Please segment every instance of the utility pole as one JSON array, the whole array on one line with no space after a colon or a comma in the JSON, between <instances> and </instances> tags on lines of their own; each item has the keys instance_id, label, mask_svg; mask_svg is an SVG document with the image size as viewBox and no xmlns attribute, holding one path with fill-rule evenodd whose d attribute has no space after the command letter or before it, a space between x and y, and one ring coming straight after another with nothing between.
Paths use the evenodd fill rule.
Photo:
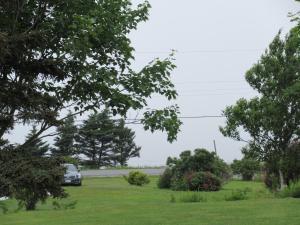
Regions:
<instances>
[{"instance_id":1,"label":"utility pole","mask_svg":"<svg viewBox=\"0 0 300 225\"><path fill-rule=\"evenodd\" d=\"M216 144L215 140L213 140L214 145L214 149L217 156L217 151Z\"/></svg>"}]
</instances>

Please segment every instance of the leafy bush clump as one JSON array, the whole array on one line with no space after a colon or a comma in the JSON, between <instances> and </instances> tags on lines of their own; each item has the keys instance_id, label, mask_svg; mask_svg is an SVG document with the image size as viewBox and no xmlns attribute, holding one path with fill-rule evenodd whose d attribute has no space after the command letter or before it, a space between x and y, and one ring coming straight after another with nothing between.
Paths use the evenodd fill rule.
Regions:
<instances>
[{"instance_id":1,"label":"leafy bush clump","mask_svg":"<svg viewBox=\"0 0 300 225\"><path fill-rule=\"evenodd\" d=\"M196 172L198 173L193 173L189 175L186 175L185 178L187 181L188 185L188 189L192 191L216 191L220 190L221 186L221 179L215 175L209 172Z\"/></svg>"},{"instance_id":2,"label":"leafy bush clump","mask_svg":"<svg viewBox=\"0 0 300 225\"><path fill-rule=\"evenodd\" d=\"M228 201L235 201L244 200L248 198L247 193L248 192L245 188L245 190L237 189L235 190L233 190L231 194L232 195L226 196L225 195L225 200Z\"/></svg>"},{"instance_id":3,"label":"leafy bush clump","mask_svg":"<svg viewBox=\"0 0 300 225\"><path fill-rule=\"evenodd\" d=\"M187 182L185 178L184 180L184 177L174 176L173 178L172 176L171 183L171 189L175 191L185 191L189 190L189 187Z\"/></svg>"},{"instance_id":4,"label":"leafy bush clump","mask_svg":"<svg viewBox=\"0 0 300 225\"><path fill-rule=\"evenodd\" d=\"M166 168L164 172L159 178L158 183L158 187L162 189L169 189L171 186L172 173L172 170L170 168Z\"/></svg>"},{"instance_id":5,"label":"leafy bush clump","mask_svg":"<svg viewBox=\"0 0 300 225\"><path fill-rule=\"evenodd\" d=\"M158 184L158 188L169 188L173 190L179 190L183 191L187 190L196 191L218 191L221 187L224 182L229 179L231 175L230 168L223 160L216 156L216 154L208 151L204 149L196 149L193 154L189 151L185 151L180 154L180 158L168 158L167 163L168 167L160 178Z\"/></svg>"},{"instance_id":6,"label":"leafy bush clump","mask_svg":"<svg viewBox=\"0 0 300 225\"><path fill-rule=\"evenodd\" d=\"M124 177L127 181L129 184L134 185L140 186L150 183L150 181L148 175L139 171L131 171L128 176L129 177L125 176Z\"/></svg>"}]
</instances>

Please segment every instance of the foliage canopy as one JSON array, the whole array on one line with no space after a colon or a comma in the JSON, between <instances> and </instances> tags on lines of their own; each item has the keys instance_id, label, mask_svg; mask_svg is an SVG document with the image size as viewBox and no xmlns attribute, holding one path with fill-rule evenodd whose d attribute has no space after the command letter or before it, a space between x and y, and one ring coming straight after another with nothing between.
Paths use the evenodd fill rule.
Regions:
<instances>
[{"instance_id":1,"label":"foliage canopy","mask_svg":"<svg viewBox=\"0 0 300 225\"><path fill-rule=\"evenodd\" d=\"M281 166L282 159L286 156L289 145L300 138L300 133L300 39L300 27L298 26L290 31L284 39L281 38L281 32L277 35L261 58L246 74L246 80L253 89L257 91L259 95L249 100L243 98L237 101L236 104L228 107L224 110L224 114L227 120L225 126L220 128L224 136L230 137L240 141L242 140L248 142L253 155L264 161L275 163L282 181L283 180ZM241 128L249 134L252 139L246 140L240 136L240 130Z\"/></svg>"},{"instance_id":2,"label":"foliage canopy","mask_svg":"<svg viewBox=\"0 0 300 225\"><path fill-rule=\"evenodd\" d=\"M156 93L165 97L169 100L176 98L177 94L170 79L170 73L175 67L172 56L164 60L155 59L139 71L135 71L131 68L131 64L134 59L133 54L134 50L128 37L129 32L137 28L137 24L148 19L149 2L145 2L134 8L129 0L105 0L101 1L89 0L67 0L63 1L53 0L40 1L36 0L14 0L12 1L1 1L0 14L0 103L0 138L7 132L13 128L17 122L29 123L33 121L41 125L33 139L51 127L60 125L63 121L60 112L66 108L74 111L78 114L91 110L97 110L101 107L105 106L111 109L113 113L124 116L129 109L139 110L147 106L147 99ZM146 129L167 131L169 141L175 140L180 124L177 116L178 106L171 106L164 109L150 111L146 111L143 121Z\"/></svg>"}]
</instances>

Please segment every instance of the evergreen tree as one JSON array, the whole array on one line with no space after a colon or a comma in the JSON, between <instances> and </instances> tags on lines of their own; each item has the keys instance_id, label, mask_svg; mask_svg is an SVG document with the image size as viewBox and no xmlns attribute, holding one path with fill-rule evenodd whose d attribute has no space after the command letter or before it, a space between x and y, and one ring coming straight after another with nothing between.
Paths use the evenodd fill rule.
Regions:
<instances>
[{"instance_id":1,"label":"evergreen tree","mask_svg":"<svg viewBox=\"0 0 300 225\"><path fill-rule=\"evenodd\" d=\"M103 112L94 114L89 116L89 117L83 124L79 130L76 136L77 145L79 152L83 154L87 157L92 161L94 165L99 166L97 167L111 165L111 157L113 144L114 134L113 135L114 127L114 122L110 119L110 115L108 110L104 110Z\"/></svg>"},{"instance_id":2,"label":"evergreen tree","mask_svg":"<svg viewBox=\"0 0 300 225\"><path fill-rule=\"evenodd\" d=\"M55 142L54 144L56 148L52 148L52 154L62 156L72 156L76 153L76 149L74 145L76 132L77 132L77 128L74 121L74 117L73 117L71 112L69 112L67 119L66 118L65 123L57 128L57 132L60 134L55 138Z\"/></svg>"},{"instance_id":3,"label":"evergreen tree","mask_svg":"<svg viewBox=\"0 0 300 225\"><path fill-rule=\"evenodd\" d=\"M131 128L125 127L125 121L121 119L118 125L116 125L115 134L113 153L115 155L113 155L115 162L121 165L122 166L126 166L129 159L135 157L139 157L141 148L136 145L134 141L135 136L135 132L130 129Z\"/></svg>"},{"instance_id":4,"label":"evergreen tree","mask_svg":"<svg viewBox=\"0 0 300 225\"><path fill-rule=\"evenodd\" d=\"M38 138L34 138L36 139L33 139L30 146L27 146L23 149L26 151L28 151L28 153L34 156L42 156L46 154L49 149L49 144L48 144L40 139ZM26 137L26 140L28 140L34 136L36 135L37 131L36 126L33 126L32 130L30 132Z\"/></svg>"}]
</instances>

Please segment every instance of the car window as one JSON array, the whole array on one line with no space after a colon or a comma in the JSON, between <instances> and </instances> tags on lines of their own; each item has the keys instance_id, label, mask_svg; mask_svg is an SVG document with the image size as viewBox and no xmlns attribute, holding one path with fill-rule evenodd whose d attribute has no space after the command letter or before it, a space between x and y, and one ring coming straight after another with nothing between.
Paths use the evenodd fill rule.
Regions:
<instances>
[{"instance_id":1,"label":"car window","mask_svg":"<svg viewBox=\"0 0 300 225\"><path fill-rule=\"evenodd\" d=\"M66 165L66 167L67 171L72 172L77 172L77 168L73 165Z\"/></svg>"}]
</instances>

